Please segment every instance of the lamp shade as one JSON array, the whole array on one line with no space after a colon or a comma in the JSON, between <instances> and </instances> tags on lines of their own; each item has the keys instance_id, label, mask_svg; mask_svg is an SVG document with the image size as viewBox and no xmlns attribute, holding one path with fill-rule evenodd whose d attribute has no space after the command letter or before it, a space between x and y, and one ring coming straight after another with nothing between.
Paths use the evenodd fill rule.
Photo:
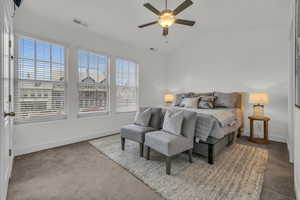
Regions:
<instances>
[{"instance_id":1,"label":"lamp shade","mask_svg":"<svg viewBox=\"0 0 300 200\"><path fill-rule=\"evenodd\" d=\"M264 93L251 93L249 99L249 103L256 105L264 105L269 103L269 99L268 94Z\"/></svg>"},{"instance_id":2,"label":"lamp shade","mask_svg":"<svg viewBox=\"0 0 300 200\"><path fill-rule=\"evenodd\" d=\"M175 97L171 94L165 94L164 97L164 101L167 102L173 102L174 98Z\"/></svg>"}]
</instances>

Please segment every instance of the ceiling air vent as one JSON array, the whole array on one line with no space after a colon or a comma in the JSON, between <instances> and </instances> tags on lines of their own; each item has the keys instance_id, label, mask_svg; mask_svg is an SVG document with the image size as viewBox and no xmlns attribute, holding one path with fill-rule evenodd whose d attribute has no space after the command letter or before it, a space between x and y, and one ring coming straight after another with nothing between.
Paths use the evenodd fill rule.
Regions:
<instances>
[{"instance_id":1,"label":"ceiling air vent","mask_svg":"<svg viewBox=\"0 0 300 200\"><path fill-rule=\"evenodd\" d=\"M75 23L82 26L87 27L88 27L88 24L87 23L75 18L73 20L74 24Z\"/></svg>"}]
</instances>

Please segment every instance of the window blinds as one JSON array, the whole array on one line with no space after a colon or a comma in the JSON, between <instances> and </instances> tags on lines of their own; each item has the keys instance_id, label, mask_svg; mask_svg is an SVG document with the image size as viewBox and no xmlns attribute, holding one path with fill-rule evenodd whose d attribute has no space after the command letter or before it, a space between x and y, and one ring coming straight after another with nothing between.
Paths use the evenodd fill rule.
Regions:
<instances>
[{"instance_id":1,"label":"window blinds","mask_svg":"<svg viewBox=\"0 0 300 200\"><path fill-rule=\"evenodd\" d=\"M119 112L127 112L136 111L138 103L137 93L138 89L137 70L137 64L134 62L128 60L122 59L117 59L116 62L116 111Z\"/></svg>"},{"instance_id":2,"label":"window blinds","mask_svg":"<svg viewBox=\"0 0 300 200\"><path fill-rule=\"evenodd\" d=\"M65 94L65 50L63 46L53 44L24 37L20 37L18 41L18 56L16 70L16 85L15 96L16 120L25 120L53 116L58 116L64 114Z\"/></svg>"},{"instance_id":3,"label":"window blinds","mask_svg":"<svg viewBox=\"0 0 300 200\"><path fill-rule=\"evenodd\" d=\"M109 110L108 106L109 106L108 102L109 94L109 79L108 60L109 60L107 56L99 55L92 53L84 51L78 51L78 63L79 85L79 112L83 113L92 112L105 112Z\"/></svg>"}]
</instances>

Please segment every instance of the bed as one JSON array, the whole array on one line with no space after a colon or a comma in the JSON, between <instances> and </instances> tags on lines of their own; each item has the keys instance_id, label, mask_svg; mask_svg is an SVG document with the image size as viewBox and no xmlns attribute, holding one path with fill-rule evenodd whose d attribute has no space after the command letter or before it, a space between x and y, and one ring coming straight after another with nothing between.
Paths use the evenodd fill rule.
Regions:
<instances>
[{"instance_id":1,"label":"bed","mask_svg":"<svg viewBox=\"0 0 300 200\"><path fill-rule=\"evenodd\" d=\"M240 135L243 127L243 115L244 117L243 108L243 93L234 93L236 95L236 102L229 107L216 107L209 109L190 108L179 106L178 102L173 107L177 109L193 111L197 113L197 123L195 132L194 149L194 153L207 157L210 164L213 164L216 156L222 152L226 146L228 146L235 141L236 137ZM187 96L191 97L207 95L205 96L214 95L214 93L202 93L198 94L192 93L183 93L175 96L178 98L183 98ZM233 93L220 93L226 95Z\"/></svg>"}]
</instances>

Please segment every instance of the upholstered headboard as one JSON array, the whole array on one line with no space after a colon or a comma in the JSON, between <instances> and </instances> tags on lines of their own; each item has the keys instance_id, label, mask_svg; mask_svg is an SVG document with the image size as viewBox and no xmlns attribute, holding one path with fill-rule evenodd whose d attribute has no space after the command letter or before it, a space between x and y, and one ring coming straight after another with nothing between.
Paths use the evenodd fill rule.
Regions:
<instances>
[{"instance_id":1,"label":"upholstered headboard","mask_svg":"<svg viewBox=\"0 0 300 200\"><path fill-rule=\"evenodd\" d=\"M176 107L176 103L182 99L182 98L186 97L190 97L207 96L213 96L214 94L214 92L197 93L192 92L189 92L185 93L179 93L175 95L175 101L174 103ZM236 102L236 106L237 108L241 108L241 110L244 106L244 104L245 100L244 102L245 93L239 92L229 92L232 93L238 94L238 97Z\"/></svg>"},{"instance_id":2,"label":"upholstered headboard","mask_svg":"<svg viewBox=\"0 0 300 200\"><path fill-rule=\"evenodd\" d=\"M236 103L236 107L239 108L241 108L241 110L244 106L245 100L244 102L245 98L245 93L237 92L238 94L238 98Z\"/></svg>"}]
</instances>

